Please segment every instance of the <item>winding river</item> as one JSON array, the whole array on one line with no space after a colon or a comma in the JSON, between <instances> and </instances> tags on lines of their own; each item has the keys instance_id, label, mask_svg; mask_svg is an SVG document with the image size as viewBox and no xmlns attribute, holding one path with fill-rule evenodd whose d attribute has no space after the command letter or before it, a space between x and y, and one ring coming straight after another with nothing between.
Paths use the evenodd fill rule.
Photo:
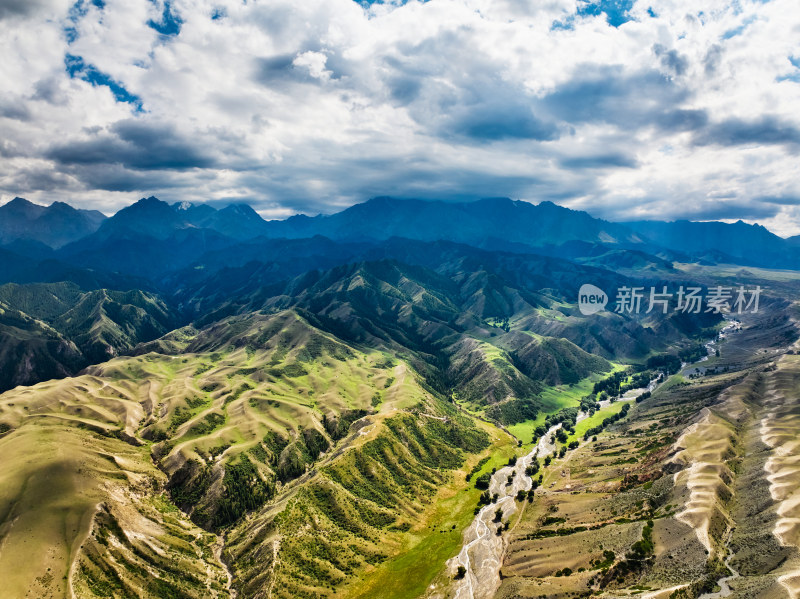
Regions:
<instances>
[{"instance_id":1,"label":"winding river","mask_svg":"<svg viewBox=\"0 0 800 599\"><path fill-rule=\"evenodd\" d=\"M532 478L524 473L534 458L543 458L554 453L557 447L549 439L561 427L560 423L550 428L530 453L518 459L515 465L501 468L493 475L490 482L489 493L498 495L498 500L482 507L469 527L464 534L464 544L460 553L455 557L448 561L448 571L455 572L460 565L466 569L464 577L453 582L449 596L455 599L487 599L494 596L501 583L499 574L505 547L505 537L496 533L501 524L494 521L496 509L502 509L504 521L519 509L515 498L519 490L528 491L532 486ZM654 390L660 379L653 379L647 387L628 391L617 401L632 401L641 393ZM590 416L587 412L579 412L577 419L578 423ZM601 408L610 405L610 400L600 402ZM510 485L507 481L512 476Z\"/></svg>"}]
</instances>

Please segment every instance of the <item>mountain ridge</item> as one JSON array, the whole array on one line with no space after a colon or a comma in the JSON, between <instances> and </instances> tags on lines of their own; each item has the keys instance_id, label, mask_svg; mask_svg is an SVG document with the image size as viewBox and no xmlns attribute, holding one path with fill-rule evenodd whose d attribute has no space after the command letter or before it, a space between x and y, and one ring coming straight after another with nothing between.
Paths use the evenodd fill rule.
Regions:
<instances>
[{"instance_id":1,"label":"mountain ridge","mask_svg":"<svg viewBox=\"0 0 800 599\"><path fill-rule=\"evenodd\" d=\"M218 248L261 239L309 239L322 236L336 243L377 243L396 237L430 242L444 240L493 251L529 252L564 255L564 250L575 259L588 258L598 252L595 248L635 250L666 260L735 263L772 268L793 268L800 265L800 245L796 238L783 239L759 224L688 221L634 221L610 222L545 200L538 204L506 198L489 198L468 202L393 198L381 195L336 213L307 216L299 213L284 220L265 220L246 203L233 203L219 209L210 204L183 202L168 203L150 195L126 207L109 218L91 212L97 223L77 234L74 227L59 231L58 222L47 226L56 232L47 237L24 228L5 236L0 222L0 245L24 241L38 241L59 249L56 256L70 261L78 254L81 266L107 268L89 253L119 254L119 242L133 245L138 252L157 244L167 244L156 253L166 255L174 244L203 233L219 238ZM56 222L56 213L83 214L58 201L47 208L17 198L0 209L43 226L46 217ZM203 245L186 248L188 255L214 248ZM14 228L13 218L5 224L6 230ZM26 253L24 244L17 251Z\"/></svg>"},{"instance_id":2,"label":"mountain ridge","mask_svg":"<svg viewBox=\"0 0 800 599\"><path fill-rule=\"evenodd\" d=\"M53 248L58 248L93 233L107 217L98 211L77 209L66 203L57 201L48 206L39 205L20 197L16 197L0 207L0 244L6 244L19 240L34 240Z\"/></svg>"}]
</instances>

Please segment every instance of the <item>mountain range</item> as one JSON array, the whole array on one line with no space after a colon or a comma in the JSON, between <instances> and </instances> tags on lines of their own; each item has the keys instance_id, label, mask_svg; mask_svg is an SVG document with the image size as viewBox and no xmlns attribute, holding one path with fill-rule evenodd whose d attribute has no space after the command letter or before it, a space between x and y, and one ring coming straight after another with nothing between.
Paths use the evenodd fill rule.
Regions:
<instances>
[{"instance_id":1,"label":"mountain range","mask_svg":"<svg viewBox=\"0 0 800 599\"><path fill-rule=\"evenodd\" d=\"M207 204L167 203L149 196L107 218L97 211L77 210L58 202L46 208L18 198L0 208L0 242L6 250L32 259L50 258L78 266L136 275L160 275L200 261L203 255L226 250L229 258L241 255L241 248L250 256L272 249L267 240L296 240L322 237L338 243L371 245L397 237L425 242L448 241L493 251L545 254L587 260L613 250L634 250L661 261L719 263L732 263L775 268L793 268L800 264L800 245L795 238L783 239L757 224L677 221L643 221L612 223L544 201L537 205L500 197L466 203L397 199L379 197L331 215L308 216L297 215L281 221L265 221L247 204L231 204L219 210ZM55 250L51 254L41 243Z\"/></svg>"},{"instance_id":2,"label":"mountain range","mask_svg":"<svg viewBox=\"0 0 800 599\"><path fill-rule=\"evenodd\" d=\"M0 244L8 244L18 240L27 240L36 241L57 248L86 236L97 230L107 218L100 211L76 209L63 202L55 202L47 207L32 203L22 198L17 197L0 207Z\"/></svg>"}]
</instances>

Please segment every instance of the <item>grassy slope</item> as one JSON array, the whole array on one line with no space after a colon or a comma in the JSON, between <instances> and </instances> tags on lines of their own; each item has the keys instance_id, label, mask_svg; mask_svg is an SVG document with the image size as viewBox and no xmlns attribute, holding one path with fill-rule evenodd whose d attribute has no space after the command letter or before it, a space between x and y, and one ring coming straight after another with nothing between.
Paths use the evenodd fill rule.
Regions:
<instances>
[{"instance_id":1,"label":"grassy slope","mask_svg":"<svg viewBox=\"0 0 800 599\"><path fill-rule=\"evenodd\" d=\"M2 545L0 552L0 574L4 582L4 595L11 597L65 597L70 586L77 597L101 596L113 590L118 597L155 596L149 588L155 584L162 590L184 588L184 597L227 597L221 586L211 589L211 581L224 579L222 567L210 554L202 551L205 534L178 511L168 517L152 506L142 493L164 484L165 476L151 463L146 447L136 447L81 426L79 421L31 416L0 440L5 465L0 476L0 506ZM19 400L0 404L3 416L7 416L8 404ZM63 387L71 384L68 380L59 382ZM85 419L85 424L94 425L93 420Z\"/></svg>"},{"instance_id":2,"label":"grassy slope","mask_svg":"<svg viewBox=\"0 0 800 599\"><path fill-rule=\"evenodd\" d=\"M150 460L151 451L169 477L193 461L212 473L213 482L196 505L211 512L226 489L223 474L245 453L262 480L274 483L279 457L265 441L270 432L302 445L302 430L315 429L333 449L309 460L310 472L278 489L278 496L255 521L269 523L283 510L281 537L299 540L292 555L279 555L285 565L295 559L295 570L302 571L318 536L298 537L290 523L302 513L326 522L329 546L334 555L357 545L353 556L367 557L352 572L379 567L389 589L409 579L408 563L400 555L426 555L431 576L459 548L461 527L468 523L476 499L459 468L467 454L442 436L476 449L486 446L474 438L472 421L421 388L406 366L379 352L363 353L321 333L291 313L230 319L225 326L228 339L182 329L159 346L175 355L150 353L94 366L83 376L10 391L0 396L0 421L12 429L0 437L4 455L18 455L15 469L4 469L0 499L1 531L6 533L0 553L0 569L23 597L23 589L35 589L36 596L63 596L69 583L79 597L113 592L121 596L167 596L181 585L186 596L227 596L224 573L212 550L216 537L203 532L163 498L168 479ZM388 501L368 498L371 487L363 483L364 472L350 472L361 485L356 491L333 481L331 468L345 474L355 457L372 460L370 470L383 469ZM341 518L326 516L328 490L337 498L333 503L353 514L373 513L379 523L364 534L357 522L352 531L343 528ZM359 431L338 439L325 425L354 410L373 411ZM321 593L343 588L343 580L326 580L323 570L303 581L302 592ZM494 434L495 447L507 453L511 439L487 424L483 427ZM233 542L247 546L255 540L246 526ZM239 573L261 593L264 587L243 568ZM446 534L437 531L455 524L457 529ZM470 457L463 468L471 467L478 457ZM382 441L389 453L375 450Z\"/></svg>"},{"instance_id":3,"label":"grassy slope","mask_svg":"<svg viewBox=\"0 0 800 599\"><path fill-rule=\"evenodd\" d=\"M477 499L464 478L466 471L477 459L458 447L479 451L487 445L468 417L421 389L410 374L399 372L396 392L391 393L380 410L348 445L348 451L323 459L301 487L289 486L279 500L229 533L229 558L236 564L242 595L257 596L269 587L275 597L369 596L374 581L380 581L382 596L413 596L410 589L423 589L450 556L459 550L461 528L469 523ZM489 424L482 427L493 434L496 446L508 454L512 439ZM427 556L421 563L415 557ZM368 578L369 583L354 582Z\"/></svg>"}]
</instances>

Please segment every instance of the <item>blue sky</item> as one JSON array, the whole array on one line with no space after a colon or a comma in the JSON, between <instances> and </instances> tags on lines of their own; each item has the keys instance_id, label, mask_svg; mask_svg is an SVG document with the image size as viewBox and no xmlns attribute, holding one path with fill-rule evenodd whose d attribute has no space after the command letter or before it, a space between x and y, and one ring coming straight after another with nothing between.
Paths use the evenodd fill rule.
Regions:
<instances>
[{"instance_id":1,"label":"blue sky","mask_svg":"<svg viewBox=\"0 0 800 599\"><path fill-rule=\"evenodd\" d=\"M782 234L800 234L800 186L795 176L800 137L800 36L796 0L659 0L451 0L360 2L345 0L0 0L0 204L18 195L44 203L59 200L111 212L143 196L155 195L170 201L249 202L268 219L296 213L330 212L377 195L461 200L500 195L534 202L549 200L613 220L694 218L759 221Z\"/></svg>"}]
</instances>

